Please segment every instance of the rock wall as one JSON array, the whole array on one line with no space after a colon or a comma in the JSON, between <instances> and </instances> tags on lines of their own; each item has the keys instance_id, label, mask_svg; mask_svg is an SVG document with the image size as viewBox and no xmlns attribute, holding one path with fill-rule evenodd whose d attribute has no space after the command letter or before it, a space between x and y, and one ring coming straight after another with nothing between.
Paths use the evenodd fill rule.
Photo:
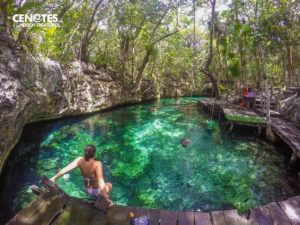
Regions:
<instances>
[{"instance_id":1,"label":"rock wall","mask_svg":"<svg viewBox=\"0 0 300 225\"><path fill-rule=\"evenodd\" d=\"M7 157L21 135L24 125L30 123L42 120L57 118L68 115L74 115L90 113L118 105L142 101L140 94L133 95L123 90L121 86L114 82L111 75L104 71L95 70L92 65L86 65L75 62L67 67L63 68L56 62L46 58L38 57L25 53L13 45L12 40L7 33L0 32L0 173ZM147 98L151 98L156 97L148 94Z\"/></svg>"},{"instance_id":2,"label":"rock wall","mask_svg":"<svg viewBox=\"0 0 300 225\"><path fill-rule=\"evenodd\" d=\"M293 122L296 126L300 128L300 93L297 93L284 101L282 104L281 109L281 113L284 118Z\"/></svg>"},{"instance_id":3,"label":"rock wall","mask_svg":"<svg viewBox=\"0 0 300 225\"><path fill-rule=\"evenodd\" d=\"M85 114L94 112L123 104L134 103L149 99L153 99L159 97L189 96L190 92L187 87L182 84L175 84L168 86L156 83L154 83L159 81L144 81L140 92L133 94L123 89L122 86L113 80L113 73L105 69L101 70L97 70L93 65L87 65L76 61L67 66L62 67L59 63L49 59L31 55L21 50L6 31L0 29L0 175L5 161L21 135L24 125L38 121L59 118L65 116Z\"/></svg>"}]
</instances>

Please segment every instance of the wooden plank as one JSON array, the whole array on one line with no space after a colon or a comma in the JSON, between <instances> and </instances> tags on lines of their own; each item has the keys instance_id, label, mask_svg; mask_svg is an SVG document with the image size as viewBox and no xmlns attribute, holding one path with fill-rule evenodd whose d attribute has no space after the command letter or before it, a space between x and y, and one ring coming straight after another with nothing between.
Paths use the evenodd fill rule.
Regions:
<instances>
[{"instance_id":1,"label":"wooden plank","mask_svg":"<svg viewBox=\"0 0 300 225\"><path fill-rule=\"evenodd\" d=\"M78 225L86 224L91 225L106 225L107 223L107 218L105 213L101 211L91 207L89 210L87 210L85 215L87 218L84 223L78 223Z\"/></svg>"},{"instance_id":2,"label":"wooden plank","mask_svg":"<svg viewBox=\"0 0 300 225\"><path fill-rule=\"evenodd\" d=\"M225 220L225 219L223 211L212 211L211 213L213 224L214 225L226 225Z\"/></svg>"},{"instance_id":3,"label":"wooden plank","mask_svg":"<svg viewBox=\"0 0 300 225\"><path fill-rule=\"evenodd\" d=\"M298 195L293 197L292 197L288 199L288 200L292 202L296 205L298 205L297 209L299 209L300 205L300 195Z\"/></svg>"},{"instance_id":4,"label":"wooden plank","mask_svg":"<svg viewBox=\"0 0 300 225\"><path fill-rule=\"evenodd\" d=\"M87 204L83 204L79 202L75 201L71 201L67 206L62 214L56 219L52 225L80 225L85 224L94 225L92 224L105 225L106 223L106 215L101 211L96 209L91 205Z\"/></svg>"},{"instance_id":5,"label":"wooden plank","mask_svg":"<svg viewBox=\"0 0 300 225\"><path fill-rule=\"evenodd\" d=\"M48 190L57 194L66 195L67 195L59 186L51 181L48 177L44 176L42 176L40 182L41 180L41 184Z\"/></svg>"},{"instance_id":6,"label":"wooden plank","mask_svg":"<svg viewBox=\"0 0 300 225\"><path fill-rule=\"evenodd\" d=\"M211 215L210 213L198 212L194 212L195 224L196 225L212 225L212 220Z\"/></svg>"},{"instance_id":7,"label":"wooden plank","mask_svg":"<svg viewBox=\"0 0 300 225\"><path fill-rule=\"evenodd\" d=\"M299 199L295 198L291 198L285 201L279 202L278 203L281 208L285 213L285 214L289 220L293 225L300 225L300 197Z\"/></svg>"},{"instance_id":8,"label":"wooden plank","mask_svg":"<svg viewBox=\"0 0 300 225\"><path fill-rule=\"evenodd\" d=\"M64 210L53 223L53 225L72 225L78 221L80 221L80 216L84 209L84 207L78 203L68 203Z\"/></svg>"},{"instance_id":9,"label":"wooden plank","mask_svg":"<svg viewBox=\"0 0 300 225\"><path fill-rule=\"evenodd\" d=\"M147 209L143 208L132 207L131 211L133 212L135 218L144 217L142 216L147 216Z\"/></svg>"},{"instance_id":10,"label":"wooden plank","mask_svg":"<svg viewBox=\"0 0 300 225\"><path fill-rule=\"evenodd\" d=\"M156 209L147 209L147 213L150 223L149 225L158 225L160 221L160 211Z\"/></svg>"},{"instance_id":11,"label":"wooden plank","mask_svg":"<svg viewBox=\"0 0 300 225\"><path fill-rule=\"evenodd\" d=\"M260 207L252 209L251 208L251 213L253 213L255 215L256 219L260 225L274 225L273 221L271 217L268 213L268 211Z\"/></svg>"},{"instance_id":12,"label":"wooden plank","mask_svg":"<svg viewBox=\"0 0 300 225\"><path fill-rule=\"evenodd\" d=\"M225 213L224 214L225 220L226 225L237 225L235 224L242 225L259 225L259 224L256 220L256 218L250 215L250 217L248 218L244 215L239 215L237 211L238 210L227 210L223 212Z\"/></svg>"},{"instance_id":13,"label":"wooden plank","mask_svg":"<svg viewBox=\"0 0 300 225\"><path fill-rule=\"evenodd\" d=\"M107 225L129 225L131 220L129 216L129 214L131 211L131 207L121 206L120 206L115 205L111 207L107 214Z\"/></svg>"},{"instance_id":14,"label":"wooden plank","mask_svg":"<svg viewBox=\"0 0 300 225\"><path fill-rule=\"evenodd\" d=\"M267 210L269 214L272 218L274 225L291 225L291 223L287 217L286 216L282 209L277 205L278 204L274 202L267 205L261 207Z\"/></svg>"},{"instance_id":15,"label":"wooden plank","mask_svg":"<svg viewBox=\"0 0 300 225\"><path fill-rule=\"evenodd\" d=\"M300 195L296 196L295 196L288 199L290 201L291 201L295 204L299 203L298 204L299 206L300 200Z\"/></svg>"},{"instance_id":16,"label":"wooden plank","mask_svg":"<svg viewBox=\"0 0 300 225\"><path fill-rule=\"evenodd\" d=\"M65 198L62 197L55 194L51 192L48 192L41 194L36 200L31 203L12 218L7 224L8 225L15 225L24 224L22 225L31 224L47 224L52 220L60 213L63 208L65 204Z\"/></svg>"},{"instance_id":17,"label":"wooden plank","mask_svg":"<svg viewBox=\"0 0 300 225\"><path fill-rule=\"evenodd\" d=\"M47 225L51 223L62 211L65 205L65 200L64 198L60 196L56 196L56 198L52 200L49 204L45 205L39 212L35 214L27 220L25 224L26 224Z\"/></svg>"},{"instance_id":18,"label":"wooden plank","mask_svg":"<svg viewBox=\"0 0 300 225\"><path fill-rule=\"evenodd\" d=\"M274 132L287 143L292 150L296 153L299 158L300 156L300 129L298 128L292 123L288 121L284 120L280 118L272 118L271 122L271 126L272 126Z\"/></svg>"},{"instance_id":19,"label":"wooden plank","mask_svg":"<svg viewBox=\"0 0 300 225\"><path fill-rule=\"evenodd\" d=\"M164 210L162 211L161 212L161 218L160 225L177 225L177 212L173 212Z\"/></svg>"},{"instance_id":20,"label":"wooden plank","mask_svg":"<svg viewBox=\"0 0 300 225\"><path fill-rule=\"evenodd\" d=\"M53 197L55 194L51 192L47 192L43 193L36 199L27 205L27 207L23 209L18 213L9 221L8 221L7 225L15 224L19 224L18 221L22 221L32 216L37 212L43 207L44 203L43 199L44 197L49 198ZM21 222L20 223L21 225Z\"/></svg>"},{"instance_id":21,"label":"wooden plank","mask_svg":"<svg viewBox=\"0 0 300 225\"><path fill-rule=\"evenodd\" d=\"M178 225L193 225L195 224L194 219L194 213L192 212L179 212L178 215Z\"/></svg>"}]
</instances>

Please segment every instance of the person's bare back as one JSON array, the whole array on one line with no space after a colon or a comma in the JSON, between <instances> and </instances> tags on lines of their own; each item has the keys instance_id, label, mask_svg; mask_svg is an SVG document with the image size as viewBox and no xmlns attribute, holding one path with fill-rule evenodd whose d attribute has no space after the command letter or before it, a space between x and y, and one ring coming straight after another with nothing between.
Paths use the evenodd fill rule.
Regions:
<instances>
[{"instance_id":1,"label":"person's bare back","mask_svg":"<svg viewBox=\"0 0 300 225\"><path fill-rule=\"evenodd\" d=\"M85 187L90 188L88 187L95 188L99 188L99 182L97 182L97 174L97 170L102 170L99 172L98 173L103 174L102 167L102 163L93 159L91 159L88 161L87 161L82 157L78 162L78 166L85 181ZM89 180L90 182L86 181Z\"/></svg>"},{"instance_id":2,"label":"person's bare back","mask_svg":"<svg viewBox=\"0 0 300 225\"><path fill-rule=\"evenodd\" d=\"M55 176L51 178L51 181L55 182L56 179L62 176L66 173L78 167L80 170L84 180L85 189L89 195L96 197L100 195L104 197L108 201L110 206L112 205L112 201L109 198L109 194L112 190L112 183L105 183L103 175L103 167L101 162L96 160L95 159L96 148L92 145L86 145L84 157L78 157L71 163L59 171Z\"/></svg>"}]
</instances>

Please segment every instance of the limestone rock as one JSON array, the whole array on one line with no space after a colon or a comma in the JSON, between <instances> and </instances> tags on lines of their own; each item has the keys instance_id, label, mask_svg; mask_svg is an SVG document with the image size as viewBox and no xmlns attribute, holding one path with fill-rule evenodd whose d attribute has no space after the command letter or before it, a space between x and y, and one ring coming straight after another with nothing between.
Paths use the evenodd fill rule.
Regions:
<instances>
[{"instance_id":1,"label":"limestone rock","mask_svg":"<svg viewBox=\"0 0 300 225\"><path fill-rule=\"evenodd\" d=\"M293 122L294 122L295 125L300 128L300 96L299 94L295 94L284 101L281 106L281 113L284 118Z\"/></svg>"},{"instance_id":2,"label":"limestone rock","mask_svg":"<svg viewBox=\"0 0 300 225\"><path fill-rule=\"evenodd\" d=\"M6 38L0 42L0 148L0 174L2 169L3 164L9 153L18 140L25 124L41 120L52 119L68 115L75 115L94 112L121 104L132 102L137 102L141 100L140 96L132 96L121 88L122 87L113 81L112 77L103 71L97 71L93 66L82 64L76 61L64 69L58 63L50 59L31 55L22 51L17 54L14 51L5 41L13 42L5 33ZM94 73L85 73L82 71L94 71Z\"/></svg>"},{"instance_id":3,"label":"limestone rock","mask_svg":"<svg viewBox=\"0 0 300 225\"><path fill-rule=\"evenodd\" d=\"M20 48L9 35L5 29L0 30L0 52L0 175L5 161L9 154L21 135L24 125L38 121L59 118L64 116L77 115L94 112L123 104L138 102L142 100L160 97L171 97L176 96L189 95L188 86L183 80L174 81L175 84L168 87L155 80L143 80L140 92L132 94L124 88L130 89L130 87L124 87L114 79L115 75L113 71L108 68L96 68L94 65L81 63L76 61L68 65L61 66L59 63L47 58L27 53ZM175 85L176 81L180 86ZM170 81L166 81L168 85ZM159 95L164 90L163 94Z\"/></svg>"}]
</instances>

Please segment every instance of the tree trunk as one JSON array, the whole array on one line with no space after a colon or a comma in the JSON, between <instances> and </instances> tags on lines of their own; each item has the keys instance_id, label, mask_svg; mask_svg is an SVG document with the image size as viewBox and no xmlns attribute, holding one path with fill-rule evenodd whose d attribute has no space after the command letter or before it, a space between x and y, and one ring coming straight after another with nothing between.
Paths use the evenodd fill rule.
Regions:
<instances>
[{"instance_id":1,"label":"tree trunk","mask_svg":"<svg viewBox=\"0 0 300 225\"><path fill-rule=\"evenodd\" d=\"M269 125L271 121L270 112L270 101L271 101L270 99L271 95L270 97L270 92L267 81L265 79L265 83L266 99L266 120L268 125Z\"/></svg>"},{"instance_id":2,"label":"tree trunk","mask_svg":"<svg viewBox=\"0 0 300 225\"><path fill-rule=\"evenodd\" d=\"M212 73L210 70L210 65L211 65L214 54L213 51L213 46L214 28L214 24L215 10L216 0L212 0L211 2L212 8L211 13L210 32L210 36L209 55L204 69L202 69L202 72L207 75L210 80L212 84L215 96L215 97L218 101L220 98L220 92L218 84L218 80L216 74Z\"/></svg>"},{"instance_id":3,"label":"tree trunk","mask_svg":"<svg viewBox=\"0 0 300 225\"><path fill-rule=\"evenodd\" d=\"M214 78L211 78L212 85L214 90L214 93L216 100L220 100L220 96L221 98L218 84L218 80Z\"/></svg>"},{"instance_id":4,"label":"tree trunk","mask_svg":"<svg viewBox=\"0 0 300 225\"><path fill-rule=\"evenodd\" d=\"M146 51L146 53L143 59L142 63L139 68L138 70L138 74L133 86L133 87L131 92L133 93L138 91L140 87L142 77L143 73L144 70L149 60L151 53L150 51Z\"/></svg>"},{"instance_id":5,"label":"tree trunk","mask_svg":"<svg viewBox=\"0 0 300 225\"><path fill-rule=\"evenodd\" d=\"M286 44L287 54L287 67L288 77L287 86L293 86L293 76L294 78L292 63L292 54L291 50L290 45Z\"/></svg>"},{"instance_id":6,"label":"tree trunk","mask_svg":"<svg viewBox=\"0 0 300 225\"><path fill-rule=\"evenodd\" d=\"M139 90L142 78L143 73L146 66L150 58L152 52L150 51L152 50L146 50L146 53L144 57L141 65L138 70L138 74L136 79L135 80L133 87L131 91L131 93L137 92ZM179 32L179 30L176 30L172 32L164 35L158 38L151 43L153 46L163 40ZM154 36L154 33L153 34Z\"/></svg>"},{"instance_id":7,"label":"tree trunk","mask_svg":"<svg viewBox=\"0 0 300 225\"><path fill-rule=\"evenodd\" d=\"M259 57L257 53L257 51L256 49L254 54L257 67L258 71L257 69L256 83L256 87L258 91L259 90L261 89L261 83L262 75L260 62Z\"/></svg>"},{"instance_id":8,"label":"tree trunk","mask_svg":"<svg viewBox=\"0 0 300 225\"><path fill-rule=\"evenodd\" d=\"M89 57L88 52L88 46L90 43L91 37L93 36L94 32L97 27L97 26L91 31L92 26L97 12L100 6L103 1L104 0L99 0L96 5L94 9L91 17L90 18L88 25L86 29L86 31L82 39L81 47L81 51L80 60L84 62L88 62Z\"/></svg>"}]
</instances>

